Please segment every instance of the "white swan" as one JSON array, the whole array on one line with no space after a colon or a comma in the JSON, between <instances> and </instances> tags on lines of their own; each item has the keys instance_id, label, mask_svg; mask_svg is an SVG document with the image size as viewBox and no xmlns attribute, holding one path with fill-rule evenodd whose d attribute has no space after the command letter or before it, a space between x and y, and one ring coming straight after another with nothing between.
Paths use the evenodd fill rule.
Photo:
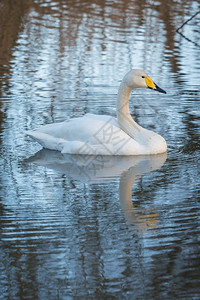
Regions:
<instances>
[{"instance_id":1,"label":"white swan","mask_svg":"<svg viewBox=\"0 0 200 300\"><path fill-rule=\"evenodd\" d=\"M132 118L129 112L129 95L134 88L149 88L163 93L167 93L157 86L149 76L142 70L133 69L125 75L119 89L117 100L117 118L106 115L102 115L86 114L85 116L67 120L63 122L50 124L27 132L27 134L41 144L44 148L61 151L62 153L77 154L100 155L148 155L162 153L166 152L167 148L167 144L163 137L138 125Z\"/></svg>"}]
</instances>

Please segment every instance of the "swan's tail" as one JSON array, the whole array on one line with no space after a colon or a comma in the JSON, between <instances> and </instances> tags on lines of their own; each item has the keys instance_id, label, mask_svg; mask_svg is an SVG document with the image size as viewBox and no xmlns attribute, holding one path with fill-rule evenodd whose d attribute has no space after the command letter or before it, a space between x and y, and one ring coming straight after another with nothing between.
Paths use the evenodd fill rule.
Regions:
<instances>
[{"instance_id":1,"label":"swan's tail","mask_svg":"<svg viewBox=\"0 0 200 300\"><path fill-rule=\"evenodd\" d=\"M49 135L49 134L42 132L38 130L30 130L25 132L26 135L29 136L39 143L42 147L53 150L59 150L60 152L61 148L60 150L61 139L59 139L55 137Z\"/></svg>"}]
</instances>

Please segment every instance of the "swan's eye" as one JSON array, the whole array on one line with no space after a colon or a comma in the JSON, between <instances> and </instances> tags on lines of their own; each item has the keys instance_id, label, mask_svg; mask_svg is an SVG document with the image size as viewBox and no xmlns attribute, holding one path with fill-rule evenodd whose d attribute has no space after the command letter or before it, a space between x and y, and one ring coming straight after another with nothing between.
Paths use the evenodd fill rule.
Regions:
<instances>
[{"instance_id":1,"label":"swan's eye","mask_svg":"<svg viewBox=\"0 0 200 300\"><path fill-rule=\"evenodd\" d=\"M142 76L142 78L145 78L145 76Z\"/></svg>"}]
</instances>

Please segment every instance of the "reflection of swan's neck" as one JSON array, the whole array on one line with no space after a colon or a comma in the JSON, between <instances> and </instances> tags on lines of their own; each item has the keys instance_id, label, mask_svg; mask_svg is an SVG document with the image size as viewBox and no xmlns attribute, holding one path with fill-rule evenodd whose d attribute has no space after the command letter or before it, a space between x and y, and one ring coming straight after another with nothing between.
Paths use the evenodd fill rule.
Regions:
<instances>
[{"instance_id":1,"label":"reflection of swan's neck","mask_svg":"<svg viewBox=\"0 0 200 300\"><path fill-rule=\"evenodd\" d=\"M126 219L127 224L132 224L137 225L136 229L140 229L155 228L158 221L157 216L158 218L158 213L151 213L146 214L146 210L145 213L141 214L141 212L137 210L134 213L134 209L132 199L132 187L134 183L138 178L138 177L135 173L135 172L134 168L130 168L129 170L125 172L121 175L119 189L120 203Z\"/></svg>"},{"instance_id":2,"label":"reflection of swan's neck","mask_svg":"<svg viewBox=\"0 0 200 300\"><path fill-rule=\"evenodd\" d=\"M132 188L134 183L138 178L138 176L133 173L135 172L132 172L132 168L130 168L130 169L122 174L120 179L119 192L121 206L123 211L129 213L133 213L132 208L133 210L132 195L131 197L132 192Z\"/></svg>"},{"instance_id":3,"label":"reflection of swan's neck","mask_svg":"<svg viewBox=\"0 0 200 300\"><path fill-rule=\"evenodd\" d=\"M140 136L139 135L141 128L132 118L129 111L129 97L132 90L131 88L127 86L125 82L122 82L119 89L117 103L117 115L118 121L120 128L128 134L132 138L138 140L136 139Z\"/></svg>"}]
</instances>

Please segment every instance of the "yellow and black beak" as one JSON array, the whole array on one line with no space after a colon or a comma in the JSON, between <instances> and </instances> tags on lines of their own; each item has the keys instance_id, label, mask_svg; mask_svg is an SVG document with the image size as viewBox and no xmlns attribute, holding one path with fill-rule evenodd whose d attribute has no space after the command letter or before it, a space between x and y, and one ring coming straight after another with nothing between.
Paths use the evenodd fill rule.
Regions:
<instances>
[{"instance_id":1,"label":"yellow and black beak","mask_svg":"<svg viewBox=\"0 0 200 300\"><path fill-rule=\"evenodd\" d=\"M156 85L151 78L147 76L146 78L145 76L145 80L148 88L152 89L159 92L167 94L166 93L166 91L165 91Z\"/></svg>"}]
</instances>

